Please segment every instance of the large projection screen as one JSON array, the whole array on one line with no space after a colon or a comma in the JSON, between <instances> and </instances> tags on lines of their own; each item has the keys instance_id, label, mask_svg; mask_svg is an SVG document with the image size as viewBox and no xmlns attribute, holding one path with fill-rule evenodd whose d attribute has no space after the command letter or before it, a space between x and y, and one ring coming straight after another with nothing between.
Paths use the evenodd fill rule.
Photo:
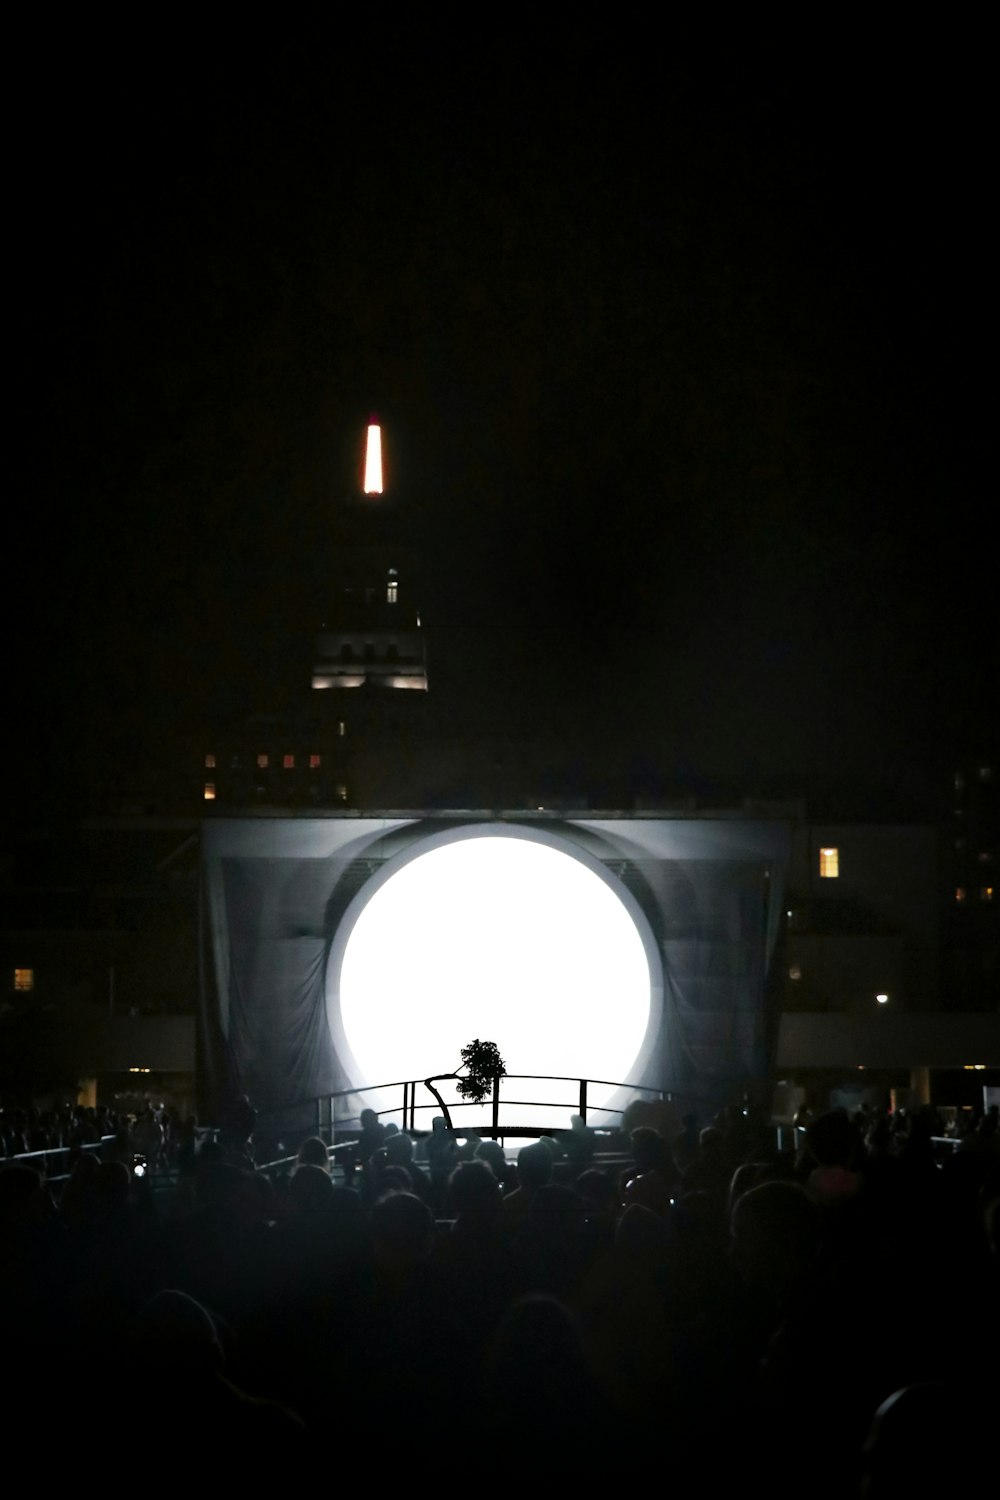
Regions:
<instances>
[{"instance_id":1,"label":"large projection screen","mask_svg":"<svg viewBox=\"0 0 1000 1500\"><path fill-rule=\"evenodd\" d=\"M389 1110L402 1096L399 1084L458 1068L460 1046L477 1037L496 1041L512 1076L502 1095L525 1101L524 1109L507 1108L501 1123L557 1123L532 1101L559 1101L566 1123L585 1075L595 1124L647 1089L708 1106L767 1076L773 1028L768 994L788 861L789 832L785 823L733 817L488 817L471 814L213 818L203 825L199 1107L206 1118L221 1118L233 1097L245 1092L262 1116L337 1094L336 1116L350 1119L366 1104ZM433 1098L424 1090L419 1125L429 1127ZM572 1078L558 1087L523 1075ZM453 1085L439 1083L445 1102L456 1100Z\"/></svg>"}]
</instances>

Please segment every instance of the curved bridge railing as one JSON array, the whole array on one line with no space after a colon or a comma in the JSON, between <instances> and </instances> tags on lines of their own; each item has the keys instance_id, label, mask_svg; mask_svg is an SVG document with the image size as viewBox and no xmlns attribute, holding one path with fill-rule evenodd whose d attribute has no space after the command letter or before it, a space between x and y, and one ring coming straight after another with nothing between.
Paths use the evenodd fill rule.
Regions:
<instances>
[{"instance_id":1,"label":"curved bridge railing","mask_svg":"<svg viewBox=\"0 0 1000 1500\"><path fill-rule=\"evenodd\" d=\"M672 1099L668 1091L621 1081L577 1078L561 1075L507 1075L494 1081L491 1097L483 1102L449 1101L444 1107L427 1083L441 1082L441 1078L401 1080L348 1089L315 1098L260 1117L254 1137L268 1156L279 1160L286 1151L292 1155L306 1134L318 1135L333 1150L353 1144L360 1130L360 1110L371 1107L380 1119L391 1119L410 1134L429 1134L433 1117L442 1113L455 1133L498 1139L533 1136L571 1129L574 1114L590 1127L617 1124L622 1109L592 1102L592 1089L622 1091L633 1099L656 1103ZM554 1097L548 1097L543 1090L530 1088L531 1084L552 1084ZM529 1112L537 1111L537 1121L532 1123ZM518 1119L511 1118L512 1111L519 1111ZM554 1111L558 1124L551 1123Z\"/></svg>"}]
</instances>

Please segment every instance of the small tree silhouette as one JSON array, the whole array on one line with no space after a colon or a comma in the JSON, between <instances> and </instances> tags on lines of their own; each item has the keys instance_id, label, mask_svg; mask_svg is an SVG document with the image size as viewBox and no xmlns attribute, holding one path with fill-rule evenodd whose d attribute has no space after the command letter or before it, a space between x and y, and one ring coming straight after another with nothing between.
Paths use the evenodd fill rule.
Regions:
<instances>
[{"instance_id":1,"label":"small tree silhouette","mask_svg":"<svg viewBox=\"0 0 1000 1500\"><path fill-rule=\"evenodd\" d=\"M467 1069L467 1076L458 1081L457 1090L462 1097L474 1103L482 1103L492 1091L494 1080L506 1076L506 1068L495 1042L476 1039L461 1049L462 1065Z\"/></svg>"},{"instance_id":2,"label":"small tree silhouette","mask_svg":"<svg viewBox=\"0 0 1000 1500\"><path fill-rule=\"evenodd\" d=\"M424 1079L425 1085L437 1100L442 1110L448 1129L453 1128L449 1109L433 1083L445 1079L457 1079L457 1090L462 1098L473 1103L483 1103L492 1091L496 1079L506 1076L506 1066L495 1043L476 1039L461 1049L461 1065L466 1071L464 1078L457 1071Z\"/></svg>"}]
</instances>

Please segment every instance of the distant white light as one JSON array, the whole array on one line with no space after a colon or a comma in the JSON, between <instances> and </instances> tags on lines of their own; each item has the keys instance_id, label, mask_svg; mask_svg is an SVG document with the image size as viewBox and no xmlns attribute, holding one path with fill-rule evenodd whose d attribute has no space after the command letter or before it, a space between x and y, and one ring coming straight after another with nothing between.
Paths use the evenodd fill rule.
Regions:
<instances>
[{"instance_id":1,"label":"distant white light","mask_svg":"<svg viewBox=\"0 0 1000 1500\"><path fill-rule=\"evenodd\" d=\"M380 425L373 419L367 428L367 438L364 487L364 494L382 494L383 485Z\"/></svg>"},{"instance_id":2,"label":"distant white light","mask_svg":"<svg viewBox=\"0 0 1000 1500\"><path fill-rule=\"evenodd\" d=\"M877 993L875 997L878 1004L883 1005L888 1003L889 999L889 995L886 993Z\"/></svg>"},{"instance_id":3,"label":"distant white light","mask_svg":"<svg viewBox=\"0 0 1000 1500\"><path fill-rule=\"evenodd\" d=\"M462 1047L475 1038L495 1041L510 1073L627 1082L634 1078L650 1015L651 975L645 945L632 914L611 885L583 861L547 843L518 836L481 835L441 844L409 861L373 892L348 933L339 972L339 1017L362 1082L375 1084L417 1080L457 1068ZM519 1080L503 1084L500 1096L529 1102L501 1110L504 1122L564 1123L579 1101L576 1083L557 1086ZM595 1085L589 1090L588 1105L608 1103L615 1090ZM529 1101L563 1102L566 1108L546 1112ZM453 1086L438 1085L450 1104L457 1099ZM468 1112L459 1107L453 1115L457 1129Z\"/></svg>"}]
</instances>

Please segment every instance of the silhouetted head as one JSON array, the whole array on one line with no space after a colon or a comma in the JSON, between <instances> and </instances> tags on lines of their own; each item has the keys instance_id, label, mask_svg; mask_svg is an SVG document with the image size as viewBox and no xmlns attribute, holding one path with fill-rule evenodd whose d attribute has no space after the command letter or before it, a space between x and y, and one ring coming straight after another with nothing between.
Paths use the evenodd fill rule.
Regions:
<instances>
[{"instance_id":1,"label":"silhouetted head","mask_svg":"<svg viewBox=\"0 0 1000 1500\"><path fill-rule=\"evenodd\" d=\"M371 1222L374 1251L378 1263L390 1268L403 1269L426 1259L432 1247L434 1223L430 1209L414 1193L396 1192L379 1199L372 1211Z\"/></svg>"},{"instance_id":2,"label":"silhouetted head","mask_svg":"<svg viewBox=\"0 0 1000 1500\"><path fill-rule=\"evenodd\" d=\"M616 1207L616 1186L611 1174L598 1168L588 1168L575 1178L574 1187L584 1201L586 1211L591 1214L604 1214L614 1212Z\"/></svg>"},{"instance_id":3,"label":"silhouetted head","mask_svg":"<svg viewBox=\"0 0 1000 1500\"><path fill-rule=\"evenodd\" d=\"M817 1266L822 1245L822 1221L820 1211L797 1182L776 1181L758 1185L740 1196L733 1207L730 1224L732 1258L743 1281L781 1295L807 1279Z\"/></svg>"},{"instance_id":4,"label":"silhouetted head","mask_svg":"<svg viewBox=\"0 0 1000 1500\"><path fill-rule=\"evenodd\" d=\"M69 1179L64 1186L60 1199L60 1213L66 1221L78 1227L87 1221L92 1211L94 1185L100 1164L98 1157L90 1153L84 1153L75 1162Z\"/></svg>"},{"instance_id":5,"label":"silhouetted head","mask_svg":"<svg viewBox=\"0 0 1000 1500\"><path fill-rule=\"evenodd\" d=\"M490 1139L482 1141L476 1148L474 1159L485 1162L492 1170L498 1182L502 1182L506 1172L506 1160L503 1148L498 1141Z\"/></svg>"},{"instance_id":6,"label":"silhouetted head","mask_svg":"<svg viewBox=\"0 0 1000 1500\"><path fill-rule=\"evenodd\" d=\"M582 1198L572 1188L561 1183L550 1182L539 1187L532 1199L528 1209L527 1224L548 1239L563 1239L574 1234L583 1223L585 1216L585 1205Z\"/></svg>"},{"instance_id":7,"label":"silhouetted head","mask_svg":"<svg viewBox=\"0 0 1000 1500\"><path fill-rule=\"evenodd\" d=\"M128 1200L132 1178L129 1167L122 1161L111 1160L101 1162L94 1180L94 1199L100 1213L105 1214L122 1209Z\"/></svg>"},{"instance_id":8,"label":"silhouetted head","mask_svg":"<svg viewBox=\"0 0 1000 1500\"><path fill-rule=\"evenodd\" d=\"M550 1148L540 1140L521 1147L517 1157L517 1169L519 1185L530 1189L539 1188L551 1180L553 1173L553 1162Z\"/></svg>"},{"instance_id":9,"label":"silhouetted head","mask_svg":"<svg viewBox=\"0 0 1000 1500\"><path fill-rule=\"evenodd\" d=\"M376 1196L380 1197L391 1192L412 1192L413 1182L408 1169L400 1164L390 1164L385 1157L385 1153L380 1151L372 1161Z\"/></svg>"},{"instance_id":10,"label":"silhouetted head","mask_svg":"<svg viewBox=\"0 0 1000 1500\"><path fill-rule=\"evenodd\" d=\"M657 1214L641 1203L633 1202L625 1208L615 1227L615 1242L629 1258L658 1264L667 1241L664 1220Z\"/></svg>"},{"instance_id":11,"label":"silhouetted head","mask_svg":"<svg viewBox=\"0 0 1000 1500\"><path fill-rule=\"evenodd\" d=\"M632 1176L626 1183L624 1193L624 1207L639 1203L662 1218L669 1214L671 1201L671 1186L661 1172L654 1168Z\"/></svg>"},{"instance_id":12,"label":"silhouetted head","mask_svg":"<svg viewBox=\"0 0 1000 1500\"><path fill-rule=\"evenodd\" d=\"M646 1172L663 1165L666 1153L666 1143L659 1131L650 1126L640 1126L632 1130L630 1137L631 1151L639 1174Z\"/></svg>"},{"instance_id":13,"label":"silhouetted head","mask_svg":"<svg viewBox=\"0 0 1000 1500\"><path fill-rule=\"evenodd\" d=\"M536 1293L514 1300L501 1320L483 1364L484 1393L493 1428L491 1434L504 1443L512 1440L543 1463L555 1463L558 1476L579 1483L579 1466L593 1479L595 1442L600 1425L601 1401L578 1320L568 1306L555 1296Z\"/></svg>"},{"instance_id":14,"label":"silhouetted head","mask_svg":"<svg viewBox=\"0 0 1000 1500\"><path fill-rule=\"evenodd\" d=\"M388 1162L393 1165L409 1166L413 1158L413 1142L410 1136L404 1132L397 1132L393 1134L387 1134L384 1144Z\"/></svg>"},{"instance_id":15,"label":"silhouetted head","mask_svg":"<svg viewBox=\"0 0 1000 1500\"><path fill-rule=\"evenodd\" d=\"M331 1199L331 1217L333 1222L350 1243L354 1243L366 1237L368 1232L368 1216L361 1195L356 1189L344 1186L333 1185Z\"/></svg>"},{"instance_id":16,"label":"silhouetted head","mask_svg":"<svg viewBox=\"0 0 1000 1500\"><path fill-rule=\"evenodd\" d=\"M306 1138L301 1144L297 1153L296 1160L298 1164L312 1164L329 1171L329 1155L326 1145L320 1137L312 1136Z\"/></svg>"},{"instance_id":17,"label":"silhouetted head","mask_svg":"<svg viewBox=\"0 0 1000 1500\"><path fill-rule=\"evenodd\" d=\"M752 1188L779 1175L777 1170L770 1162L753 1161L741 1163L736 1169L730 1181L727 1209L731 1211L739 1197Z\"/></svg>"},{"instance_id":18,"label":"silhouetted head","mask_svg":"<svg viewBox=\"0 0 1000 1500\"><path fill-rule=\"evenodd\" d=\"M483 1219L493 1219L499 1216L501 1197L500 1185L491 1167L484 1159L460 1163L451 1174L449 1180L449 1200L454 1213L460 1218L467 1216Z\"/></svg>"},{"instance_id":19,"label":"silhouetted head","mask_svg":"<svg viewBox=\"0 0 1000 1500\"><path fill-rule=\"evenodd\" d=\"M326 1169L311 1163L305 1163L298 1166L291 1175L288 1185L288 1203L293 1212L303 1215L331 1214L334 1188L331 1177Z\"/></svg>"},{"instance_id":20,"label":"silhouetted head","mask_svg":"<svg viewBox=\"0 0 1000 1500\"><path fill-rule=\"evenodd\" d=\"M515 1387L526 1379L556 1386L567 1371L582 1358L583 1345L577 1317L560 1298L546 1293L531 1293L519 1297L510 1305L497 1332L491 1352L493 1370L503 1369L511 1378L510 1384ZM543 1398L551 1394L543 1388L534 1393Z\"/></svg>"}]
</instances>

